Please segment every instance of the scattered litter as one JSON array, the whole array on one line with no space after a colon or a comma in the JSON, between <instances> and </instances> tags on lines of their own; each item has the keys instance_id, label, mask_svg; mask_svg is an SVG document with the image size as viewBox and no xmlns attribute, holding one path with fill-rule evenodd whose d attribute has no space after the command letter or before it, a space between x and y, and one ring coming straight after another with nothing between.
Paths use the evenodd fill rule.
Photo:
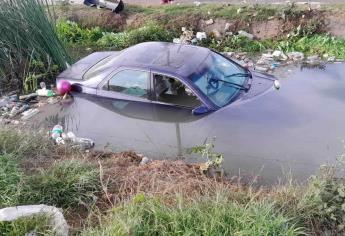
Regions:
<instances>
[{"instance_id":1,"label":"scattered litter","mask_svg":"<svg viewBox=\"0 0 345 236\"><path fill-rule=\"evenodd\" d=\"M254 35L242 30L238 31L238 34L241 36L243 36L249 39L253 40L254 39Z\"/></svg>"},{"instance_id":2,"label":"scattered litter","mask_svg":"<svg viewBox=\"0 0 345 236\"><path fill-rule=\"evenodd\" d=\"M150 159L149 158L144 156L141 161L140 164L141 165L145 165L149 163L150 161Z\"/></svg>"},{"instance_id":3,"label":"scattered litter","mask_svg":"<svg viewBox=\"0 0 345 236\"><path fill-rule=\"evenodd\" d=\"M19 100L29 101L34 99L38 96L37 93L31 93L31 94L19 96Z\"/></svg>"},{"instance_id":4,"label":"scattered litter","mask_svg":"<svg viewBox=\"0 0 345 236\"><path fill-rule=\"evenodd\" d=\"M259 66L255 66L255 70L262 72L267 72L269 69L268 68Z\"/></svg>"},{"instance_id":5,"label":"scattered litter","mask_svg":"<svg viewBox=\"0 0 345 236\"><path fill-rule=\"evenodd\" d=\"M207 39L207 35L206 32L197 32L196 34L196 38L199 42L200 41L204 39Z\"/></svg>"},{"instance_id":6,"label":"scattered litter","mask_svg":"<svg viewBox=\"0 0 345 236\"><path fill-rule=\"evenodd\" d=\"M206 25L210 25L214 24L214 20L212 19L210 19L206 21L205 22Z\"/></svg>"},{"instance_id":7,"label":"scattered litter","mask_svg":"<svg viewBox=\"0 0 345 236\"><path fill-rule=\"evenodd\" d=\"M304 59L304 54L300 52L290 52L288 53L287 54L288 58L293 60L294 61L299 61Z\"/></svg>"},{"instance_id":8,"label":"scattered litter","mask_svg":"<svg viewBox=\"0 0 345 236\"><path fill-rule=\"evenodd\" d=\"M225 32L229 31L232 25L230 23L226 23L224 28L224 32Z\"/></svg>"},{"instance_id":9,"label":"scattered litter","mask_svg":"<svg viewBox=\"0 0 345 236\"><path fill-rule=\"evenodd\" d=\"M272 53L272 55L274 59L284 61L288 59L288 58L282 51L276 50Z\"/></svg>"},{"instance_id":10,"label":"scattered litter","mask_svg":"<svg viewBox=\"0 0 345 236\"><path fill-rule=\"evenodd\" d=\"M69 231L69 227L61 211L57 208L52 206L42 205L29 205L25 206L19 206L11 207L0 209L0 221L13 221L25 217L30 217L36 215L46 215L50 220L50 224L53 228L53 230L57 236L68 236Z\"/></svg>"},{"instance_id":11,"label":"scattered litter","mask_svg":"<svg viewBox=\"0 0 345 236\"><path fill-rule=\"evenodd\" d=\"M63 127L60 125L55 125L52 130L51 133L51 137L55 142L58 145L63 145L68 144L73 148L77 148L83 150L88 150L94 147L95 144L93 140L86 138L80 138L76 136L73 132L70 132L64 133Z\"/></svg>"},{"instance_id":12,"label":"scattered litter","mask_svg":"<svg viewBox=\"0 0 345 236\"><path fill-rule=\"evenodd\" d=\"M22 115L21 119L23 120L27 120L34 116L35 115L39 113L39 110L36 108L32 108L34 109L30 109L22 113Z\"/></svg>"},{"instance_id":13,"label":"scattered litter","mask_svg":"<svg viewBox=\"0 0 345 236\"><path fill-rule=\"evenodd\" d=\"M198 7L199 6L201 5L201 2L197 1L194 1L194 5Z\"/></svg>"},{"instance_id":14,"label":"scattered litter","mask_svg":"<svg viewBox=\"0 0 345 236\"><path fill-rule=\"evenodd\" d=\"M91 7L97 7L98 9L105 8L111 10L112 12L119 13L123 11L124 9L124 4L122 0L116 3L108 1L100 0L84 0L84 4Z\"/></svg>"},{"instance_id":15,"label":"scattered litter","mask_svg":"<svg viewBox=\"0 0 345 236\"><path fill-rule=\"evenodd\" d=\"M55 94L52 90L44 88L45 89L38 89L36 92L38 96L47 97L51 97L55 96Z\"/></svg>"}]
</instances>

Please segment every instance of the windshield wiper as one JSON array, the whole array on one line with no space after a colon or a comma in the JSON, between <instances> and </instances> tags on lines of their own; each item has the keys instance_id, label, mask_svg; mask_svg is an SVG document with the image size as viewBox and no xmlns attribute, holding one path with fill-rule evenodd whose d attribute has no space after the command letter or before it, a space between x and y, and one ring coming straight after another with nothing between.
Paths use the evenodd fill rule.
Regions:
<instances>
[{"instance_id":1,"label":"windshield wiper","mask_svg":"<svg viewBox=\"0 0 345 236\"><path fill-rule=\"evenodd\" d=\"M233 86L234 87L240 90L242 90L246 92L249 90L249 87L246 87L240 84L235 83L220 79L216 79L212 78L211 80L210 78L209 84L212 81L222 82Z\"/></svg>"},{"instance_id":2,"label":"windshield wiper","mask_svg":"<svg viewBox=\"0 0 345 236\"><path fill-rule=\"evenodd\" d=\"M251 77L251 74L249 73L236 73L232 74L224 76L225 78L234 77Z\"/></svg>"}]
</instances>

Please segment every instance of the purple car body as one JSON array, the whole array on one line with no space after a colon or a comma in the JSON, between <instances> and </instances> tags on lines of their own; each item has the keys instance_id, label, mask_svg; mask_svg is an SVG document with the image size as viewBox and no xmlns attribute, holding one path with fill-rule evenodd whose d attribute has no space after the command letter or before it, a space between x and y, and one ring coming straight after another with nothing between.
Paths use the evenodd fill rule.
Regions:
<instances>
[{"instance_id":1,"label":"purple car body","mask_svg":"<svg viewBox=\"0 0 345 236\"><path fill-rule=\"evenodd\" d=\"M96 52L80 60L58 76L57 81L62 80L66 80L70 82L72 86L72 90L76 92L115 99L163 104L157 100L155 93L153 74L162 74L178 80L185 86L192 91L201 103L198 107L189 107L193 110L193 114L203 114L217 110L236 101L243 101L257 96L274 87L275 77L271 75L248 70L242 67L230 59L209 49L201 47L189 45L158 42L148 42L136 45L119 52ZM136 96L129 96L121 93L105 91L103 87L107 81L115 75L124 70L138 70L150 73L149 97L144 99ZM213 78L206 86L202 85L197 86L195 80L208 69L213 67L210 57L215 57L223 63L229 63L229 65L234 67L237 73L232 74L241 82L238 85L232 81L226 81ZM208 90L213 86L214 94L219 88L219 83L230 83L233 95L223 104L216 104L208 95ZM164 104L168 106L180 106L172 104Z\"/></svg>"}]
</instances>

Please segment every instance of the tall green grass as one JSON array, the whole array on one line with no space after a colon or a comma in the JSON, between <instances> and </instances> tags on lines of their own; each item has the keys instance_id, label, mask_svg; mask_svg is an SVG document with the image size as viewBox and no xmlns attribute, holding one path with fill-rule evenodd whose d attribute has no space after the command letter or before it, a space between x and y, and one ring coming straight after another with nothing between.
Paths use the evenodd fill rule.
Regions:
<instances>
[{"instance_id":1,"label":"tall green grass","mask_svg":"<svg viewBox=\"0 0 345 236\"><path fill-rule=\"evenodd\" d=\"M30 65L31 61L35 60L44 62L48 70L51 65L55 64L62 68L66 68L66 63L71 61L71 60L63 44L57 36L55 28L55 24L49 10L48 3L44 0L2 0L0 3L0 70L4 76L2 78L7 80L2 83L2 88L6 87L10 87L10 83L22 89L24 79L30 72Z\"/></svg>"},{"instance_id":2,"label":"tall green grass","mask_svg":"<svg viewBox=\"0 0 345 236\"><path fill-rule=\"evenodd\" d=\"M229 201L223 196L200 198L190 202L181 199L175 204L169 206L158 199L146 198L140 195L140 199L112 210L105 222L99 228L86 230L82 235L86 236L97 235L111 236L112 235L182 235L202 235L206 236L221 235L284 235L288 236L297 235L301 235L304 233L303 228L297 226L292 221L276 211L270 203L262 202L250 202L244 205Z\"/></svg>"}]
</instances>

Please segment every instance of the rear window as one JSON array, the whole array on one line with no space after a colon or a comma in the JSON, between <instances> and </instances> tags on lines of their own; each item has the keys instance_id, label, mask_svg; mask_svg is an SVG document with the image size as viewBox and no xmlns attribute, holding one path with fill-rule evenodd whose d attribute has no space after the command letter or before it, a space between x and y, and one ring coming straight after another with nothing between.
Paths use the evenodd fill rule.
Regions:
<instances>
[{"instance_id":1,"label":"rear window","mask_svg":"<svg viewBox=\"0 0 345 236\"><path fill-rule=\"evenodd\" d=\"M118 54L117 54L110 56L103 59L90 68L84 75L83 78L84 80L88 80L100 74L105 71L108 67L112 65L118 56Z\"/></svg>"}]
</instances>

